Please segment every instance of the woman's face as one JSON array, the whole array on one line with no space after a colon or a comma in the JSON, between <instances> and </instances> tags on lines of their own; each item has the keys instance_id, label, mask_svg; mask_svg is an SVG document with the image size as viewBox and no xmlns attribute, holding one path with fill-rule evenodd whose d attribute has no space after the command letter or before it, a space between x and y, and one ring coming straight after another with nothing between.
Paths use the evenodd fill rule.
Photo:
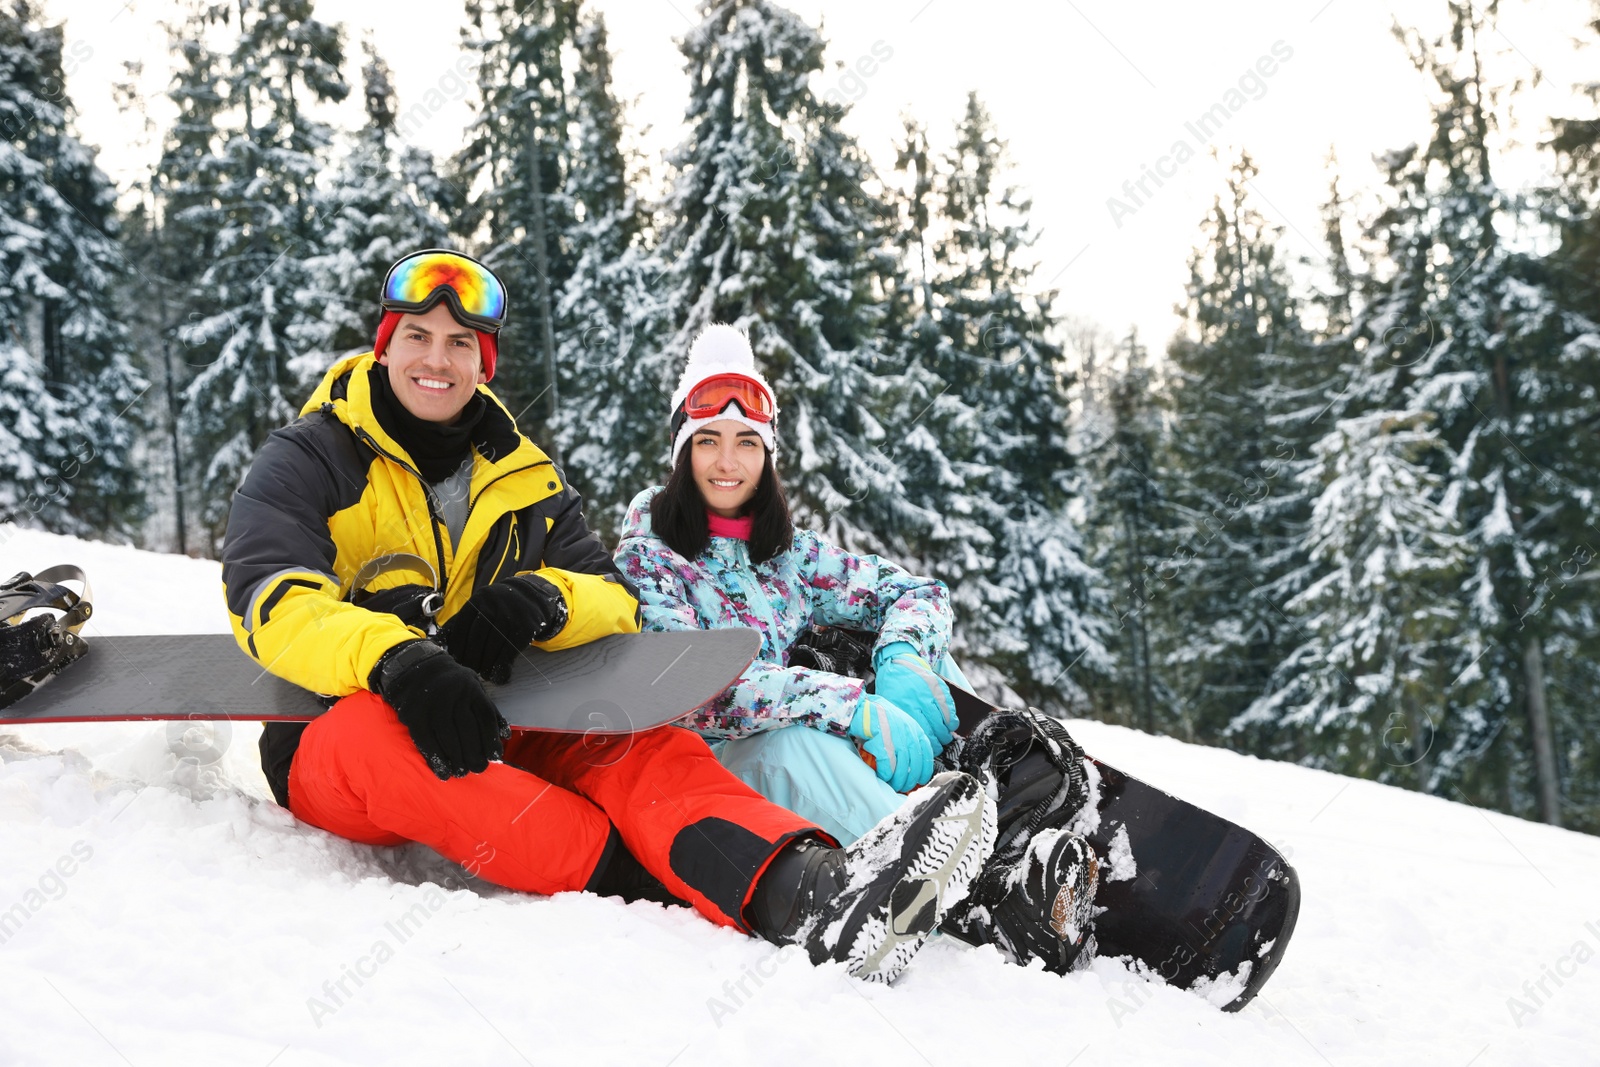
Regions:
<instances>
[{"instance_id":1,"label":"woman's face","mask_svg":"<svg viewBox=\"0 0 1600 1067\"><path fill-rule=\"evenodd\" d=\"M713 513L726 518L736 518L753 497L760 482L765 460L765 447L756 432L741 422L724 418L695 431L689 443L694 480L709 510Z\"/></svg>"}]
</instances>

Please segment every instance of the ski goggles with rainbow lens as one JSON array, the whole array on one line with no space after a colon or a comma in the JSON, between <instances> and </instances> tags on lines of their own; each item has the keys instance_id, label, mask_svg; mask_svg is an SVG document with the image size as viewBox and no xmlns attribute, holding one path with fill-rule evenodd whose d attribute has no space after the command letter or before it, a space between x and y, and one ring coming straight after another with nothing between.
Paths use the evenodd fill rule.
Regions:
<instances>
[{"instance_id":1,"label":"ski goggles with rainbow lens","mask_svg":"<svg viewBox=\"0 0 1600 1067\"><path fill-rule=\"evenodd\" d=\"M488 268L470 257L448 250L430 249L411 254L394 263L386 276L381 297L382 310L419 314L430 310L442 301L449 305L453 314L462 325L494 334L504 326L507 309L506 291L499 278Z\"/></svg>"}]
</instances>

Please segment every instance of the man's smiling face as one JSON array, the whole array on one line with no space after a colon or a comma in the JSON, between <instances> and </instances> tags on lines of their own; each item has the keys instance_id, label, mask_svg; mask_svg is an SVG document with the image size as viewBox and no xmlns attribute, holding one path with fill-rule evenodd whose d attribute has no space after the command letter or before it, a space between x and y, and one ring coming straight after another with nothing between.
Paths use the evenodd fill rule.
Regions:
<instances>
[{"instance_id":1,"label":"man's smiling face","mask_svg":"<svg viewBox=\"0 0 1600 1067\"><path fill-rule=\"evenodd\" d=\"M441 303L424 314L403 314L379 362L388 366L391 386L405 408L419 419L446 424L454 422L473 395L477 385L485 381L477 332L457 322L446 305Z\"/></svg>"}]
</instances>

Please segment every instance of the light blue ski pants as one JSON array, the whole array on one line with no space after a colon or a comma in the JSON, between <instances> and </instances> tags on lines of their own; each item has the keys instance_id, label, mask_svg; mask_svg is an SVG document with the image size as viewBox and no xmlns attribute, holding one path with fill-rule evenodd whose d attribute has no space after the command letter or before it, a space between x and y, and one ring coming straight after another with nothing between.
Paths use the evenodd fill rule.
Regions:
<instances>
[{"instance_id":1,"label":"light blue ski pants","mask_svg":"<svg viewBox=\"0 0 1600 1067\"><path fill-rule=\"evenodd\" d=\"M894 791L861 757L854 740L801 725L774 728L746 737L711 745L724 767L765 797L823 828L843 845L848 845L901 806L906 797ZM946 654L936 671L950 683L971 690L961 668Z\"/></svg>"}]
</instances>

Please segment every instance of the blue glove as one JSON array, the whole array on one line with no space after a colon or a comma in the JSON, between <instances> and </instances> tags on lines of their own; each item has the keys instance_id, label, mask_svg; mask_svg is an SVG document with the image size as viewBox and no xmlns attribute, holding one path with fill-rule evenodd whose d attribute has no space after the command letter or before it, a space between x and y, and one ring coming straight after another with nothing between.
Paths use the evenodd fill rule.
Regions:
<instances>
[{"instance_id":1,"label":"blue glove","mask_svg":"<svg viewBox=\"0 0 1600 1067\"><path fill-rule=\"evenodd\" d=\"M931 741L917 720L880 695L864 694L848 729L850 734L862 742L861 749L872 758L877 775L897 792L904 793L927 782L933 774L933 749Z\"/></svg>"},{"instance_id":2,"label":"blue glove","mask_svg":"<svg viewBox=\"0 0 1600 1067\"><path fill-rule=\"evenodd\" d=\"M918 720L938 752L950 742L958 725L957 709L947 683L936 674L928 662L908 642L894 642L883 647L875 656L876 676L875 691Z\"/></svg>"}]
</instances>

